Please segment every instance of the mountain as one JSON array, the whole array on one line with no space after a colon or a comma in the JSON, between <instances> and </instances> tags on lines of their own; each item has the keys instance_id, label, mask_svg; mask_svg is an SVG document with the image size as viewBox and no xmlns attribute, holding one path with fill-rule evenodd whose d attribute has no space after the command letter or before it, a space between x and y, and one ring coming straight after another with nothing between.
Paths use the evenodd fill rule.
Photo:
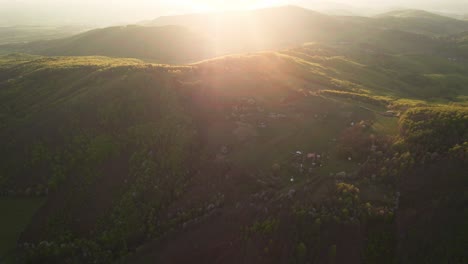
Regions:
<instances>
[{"instance_id":1,"label":"mountain","mask_svg":"<svg viewBox=\"0 0 468 264\"><path fill-rule=\"evenodd\" d=\"M287 6L250 11L213 14L199 14L163 17L147 22L142 26L134 26L114 27L94 30L67 38L49 41L42 41L20 44L0 45L0 53L20 52L50 56L102 56L138 58L151 62L176 64L181 63L189 63L222 55L282 49L296 46L311 42L325 43L331 45L363 46L364 45L377 47L384 52L397 53L406 53L439 52L441 46L451 46L441 37L453 33L459 33L468 29L468 22L444 17L422 11L413 10L407 11L396 11L374 18L346 16L332 16L293 6Z\"/></svg>"},{"instance_id":2,"label":"mountain","mask_svg":"<svg viewBox=\"0 0 468 264\"><path fill-rule=\"evenodd\" d=\"M90 28L82 26L65 26L61 27L45 26L5 26L0 28L0 45L4 44L15 43L21 43L41 40L56 39L74 35L82 32Z\"/></svg>"},{"instance_id":3,"label":"mountain","mask_svg":"<svg viewBox=\"0 0 468 264\"><path fill-rule=\"evenodd\" d=\"M433 12L433 13L443 16L456 19L461 20L465 20L465 14L461 13L444 12L435 12L437 11Z\"/></svg>"},{"instance_id":4,"label":"mountain","mask_svg":"<svg viewBox=\"0 0 468 264\"><path fill-rule=\"evenodd\" d=\"M293 6L259 10L248 12L229 13L218 16L214 14L204 14L162 17L147 23L147 25L178 25L187 27L194 31L202 33L213 38L219 47L230 47L218 54L245 52L292 47L308 42L321 42L329 44L346 43L357 45L380 40L382 35L404 35L414 39L420 38L425 40L414 43L414 50L418 50L420 43L436 46L441 43L431 37L417 33L418 29L409 24L407 29L401 29L392 22L382 24L373 18L350 16L332 16ZM397 39L397 36L392 36L391 39ZM219 28L224 29L219 32Z\"/></svg>"},{"instance_id":5,"label":"mountain","mask_svg":"<svg viewBox=\"0 0 468 264\"><path fill-rule=\"evenodd\" d=\"M240 22L244 24L251 23L265 23L269 22L278 24L284 22L284 23L303 22L305 19L319 21L325 21L330 22L330 16L308 9L296 6L281 6L254 10L250 11L236 11L217 13L206 13L171 16L165 16L157 18L151 21L147 21L145 25L159 26L166 25L179 25L201 29L208 25L215 27L216 23L220 25L231 24L235 22ZM243 18L249 20L248 22L239 21L239 18ZM208 29L212 30L209 26Z\"/></svg>"},{"instance_id":6,"label":"mountain","mask_svg":"<svg viewBox=\"0 0 468 264\"><path fill-rule=\"evenodd\" d=\"M438 15L422 10L410 9L406 9L408 10L395 10L380 14L375 16L378 17L382 18L389 17L410 18L421 18L432 19L447 20L448 17L442 16L443 15Z\"/></svg>"},{"instance_id":7,"label":"mountain","mask_svg":"<svg viewBox=\"0 0 468 264\"><path fill-rule=\"evenodd\" d=\"M217 14L204 14L161 17L146 24L155 26L174 25L183 26L212 38L216 46L219 47L218 55L224 54L274 49L282 48L292 46L306 42L330 38L330 31L339 32L346 30L347 26L331 17L317 12L294 6L270 8L245 12L232 12Z\"/></svg>"},{"instance_id":8,"label":"mountain","mask_svg":"<svg viewBox=\"0 0 468 264\"><path fill-rule=\"evenodd\" d=\"M272 50L300 45L306 42L324 40L334 40L342 33L350 34L351 29L349 25L332 17L302 8L290 6L286 7L264 9L248 12L237 12L222 14L203 14L168 17L161 17L142 26L115 27L95 30L72 37L58 40L28 43L23 45L2 45L0 49L3 53L18 52L46 55L96 55L118 57L133 57L161 63L186 63L228 54ZM122 43L118 47L113 43Z\"/></svg>"},{"instance_id":9,"label":"mountain","mask_svg":"<svg viewBox=\"0 0 468 264\"><path fill-rule=\"evenodd\" d=\"M330 44L337 43L346 43L355 45L370 44L381 47L386 46L393 52L418 52L421 48L430 46L433 51L442 45L448 44L434 37L441 36L446 36L466 31L468 27L468 22L441 16L420 10L408 10L394 11L370 18L354 16L335 16L327 15L295 6L288 6L258 10L246 13L242 12L224 14L220 16L213 14L204 14L162 17L146 23L150 25L178 25L187 27L197 32L201 32L216 39L221 47L231 47L225 53L248 52L258 50L281 48L293 46L307 42L321 42ZM386 37L401 42L393 47L383 41ZM221 34L219 28L223 29ZM258 41L259 37L263 41Z\"/></svg>"},{"instance_id":10,"label":"mountain","mask_svg":"<svg viewBox=\"0 0 468 264\"><path fill-rule=\"evenodd\" d=\"M152 27L130 26L123 26L121 27L113 27L93 30L70 37L56 40L32 42L20 45L4 45L3 49L7 51L19 51L27 53L54 56L90 56L95 55L119 57L141 58L146 60L167 63L175 63L195 61L213 56L211 47L209 42L201 36L186 29L178 26Z\"/></svg>"},{"instance_id":11,"label":"mountain","mask_svg":"<svg viewBox=\"0 0 468 264\"><path fill-rule=\"evenodd\" d=\"M149 22L145 22L145 25L179 25L187 27L197 31L206 31L213 35L216 30L215 24L227 31L236 26L236 22L246 20L237 28L250 28L254 25L271 25L279 28L288 27L292 32L304 30L305 25L308 29L319 35L314 38L318 39L323 38L327 39L334 38L328 30L338 30L336 34L341 35L343 31L347 31L354 32L354 27L363 25L352 23L356 20L367 20L366 26L370 33L372 33L372 29L381 28L398 30L421 34L438 35L448 35L462 32L467 30L468 24L466 21L456 19L436 14L421 10L396 10L375 16L368 19L359 16L339 15L332 16L295 6L288 6L256 10L249 12L240 12L220 14L204 14L161 17ZM281 32L284 34L289 32Z\"/></svg>"},{"instance_id":12,"label":"mountain","mask_svg":"<svg viewBox=\"0 0 468 264\"><path fill-rule=\"evenodd\" d=\"M373 22L380 26L400 30L416 33L438 36L445 36L462 32L468 30L468 22L420 10L397 10L381 14L376 16Z\"/></svg>"},{"instance_id":13,"label":"mountain","mask_svg":"<svg viewBox=\"0 0 468 264\"><path fill-rule=\"evenodd\" d=\"M186 63L198 60L212 58L219 55L275 49L298 45L310 41L329 38L331 32L344 31L347 26L343 23L339 23L331 17L308 10L296 7L285 7L259 10L251 12L239 12L224 14L220 16L213 14L207 14L167 17L162 17L143 26L137 26L115 27L95 30L72 37L58 40L28 43L23 45L8 45L0 46L2 53L19 52L46 55L96 55L118 57L133 57L161 63ZM113 45L120 42L119 46Z\"/></svg>"}]
</instances>

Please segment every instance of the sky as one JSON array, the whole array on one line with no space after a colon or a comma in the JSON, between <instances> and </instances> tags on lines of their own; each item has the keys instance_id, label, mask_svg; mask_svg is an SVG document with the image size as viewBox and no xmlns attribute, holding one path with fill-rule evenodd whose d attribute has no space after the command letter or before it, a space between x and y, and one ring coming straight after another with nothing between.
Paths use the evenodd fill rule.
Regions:
<instances>
[{"instance_id":1,"label":"sky","mask_svg":"<svg viewBox=\"0 0 468 264\"><path fill-rule=\"evenodd\" d=\"M0 25L31 24L77 24L106 25L124 23L132 23L165 15L184 14L188 13L218 11L251 9L269 6L290 5L297 5L320 11L330 9L337 9L359 12L364 10L378 12L385 9L410 8L425 9L431 11L468 14L468 0L0 0Z\"/></svg>"}]
</instances>

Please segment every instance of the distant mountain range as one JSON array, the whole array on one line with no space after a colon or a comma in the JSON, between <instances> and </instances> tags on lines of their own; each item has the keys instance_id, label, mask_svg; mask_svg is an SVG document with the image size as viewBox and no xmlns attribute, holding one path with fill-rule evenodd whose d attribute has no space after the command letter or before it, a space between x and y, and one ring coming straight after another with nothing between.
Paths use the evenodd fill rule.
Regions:
<instances>
[{"instance_id":1,"label":"distant mountain range","mask_svg":"<svg viewBox=\"0 0 468 264\"><path fill-rule=\"evenodd\" d=\"M379 43L379 47L398 52L416 52L423 47L436 48L440 41L435 37L443 37L468 31L468 22L419 10L402 10L385 13L370 18L354 16L333 16L294 6L286 6L251 11L204 14L194 14L174 16L166 16L145 22L138 26L122 26L94 30L71 37L54 40L0 46L0 53L21 52L48 56L64 55L69 56L98 55L102 56L138 58L153 62L166 63L188 63L227 54L272 50L294 47L309 42L339 43L353 44L357 45ZM381 41L387 39L395 39L395 35L398 39L398 43Z\"/></svg>"},{"instance_id":2,"label":"distant mountain range","mask_svg":"<svg viewBox=\"0 0 468 264\"><path fill-rule=\"evenodd\" d=\"M42 40L46 40L62 38L68 37L85 31L90 29L90 27L82 26L41 26L23 25L18 26L10 26L0 27L0 44L17 43L28 42Z\"/></svg>"},{"instance_id":3,"label":"distant mountain range","mask_svg":"<svg viewBox=\"0 0 468 264\"><path fill-rule=\"evenodd\" d=\"M78 56L95 55L117 57L142 58L152 61L170 63L177 63L200 60L212 56L212 49L205 39L183 27L177 26L152 27L132 26L123 26L121 27L113 27L93 30L67 38L45 41L39 41L26 44L3 45L5 50L52 56Z\"/></svg>"}]
</instances>

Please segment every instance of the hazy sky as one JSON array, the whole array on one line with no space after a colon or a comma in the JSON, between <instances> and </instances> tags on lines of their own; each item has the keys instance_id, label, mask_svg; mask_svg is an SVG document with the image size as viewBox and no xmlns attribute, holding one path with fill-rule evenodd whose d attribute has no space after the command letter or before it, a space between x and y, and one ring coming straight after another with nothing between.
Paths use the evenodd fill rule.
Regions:
<instances>
[{"instance_id":1,"label":"hazy sky","mask_svg":"<svg viewBox=\"0 0 468 264\"><path fill-rule=\"evenodd\" d=\"M275 5L283 5L290 4L303 6L312 9L324 10L329 9L348 9L357 8L378 9L382 10L386 8L414 8L446 12L468 13L468 0L335 0L331 1L321 0L0 0L0 25L11 24L17 24L78 23L99 25L117 23L130 23L146 19L152 19L162 15L168 15L195 12L202 12L220 10L247 9Z\"/></svg>"}]
</instances>

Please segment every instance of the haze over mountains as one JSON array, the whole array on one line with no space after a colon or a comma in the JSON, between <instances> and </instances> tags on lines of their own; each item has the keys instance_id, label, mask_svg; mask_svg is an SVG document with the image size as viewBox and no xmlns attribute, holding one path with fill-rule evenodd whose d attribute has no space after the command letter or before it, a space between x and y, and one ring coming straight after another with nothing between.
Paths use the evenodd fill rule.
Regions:
<instances>
[{"instance_id":1,"label":"haze over mountains","mask_svg":"<svg viewBox=\"0 0 468 264\"><path fill-rule=\"evenodd\" d=\"M70 0L66 1L56 0L0 0L0 26L28 25L55 26L60 26L72 24L86 25L91 27L133 23L146 19L153 19L159 16L199 12L260 8L265 6L278 5L297 5L314 10L330 14L371 16L376 14L398 9L422 9L434 12L441 12L461 16L468 14L465 0L447 0L443 1L433 0L427 1L417 0L381 1L359 0L336 0L332 1L320 0L294 0L290 1L282 0L260 1L216 1L208 0L182 1L160 1L138 0L130 2L124 0L84 1Z\"/></svg>"},{"instance_id":2,"label":"haze over mountains","mask_svg":"<svg viewBox=\"0 0 468 264\"><path fill-rule=\"evenodd\" d=\"M123 26L98 29L67 38L54 40L0 46L0 52L23 52L41 55L68 56L104 56L137 58L159 63L188 63L223 55L293 47L309 42L320 42L335 45L346 43L350 45L374 45L378 43L379 48L401 52L415 52L430 49L434 52L448 51L441 46L455 45L443 37L468 31L468 22L417 10L402 10L385 13L371 18L348 16L333 16L294 6L287 6L248 11L171 16L162 17L146 22L139 26ZM382 40L387 37L392 38L399 35L399 41L396 45L386 44ZM120 43L116 48L113 43Z\"/></svg>"}]
</instances>

